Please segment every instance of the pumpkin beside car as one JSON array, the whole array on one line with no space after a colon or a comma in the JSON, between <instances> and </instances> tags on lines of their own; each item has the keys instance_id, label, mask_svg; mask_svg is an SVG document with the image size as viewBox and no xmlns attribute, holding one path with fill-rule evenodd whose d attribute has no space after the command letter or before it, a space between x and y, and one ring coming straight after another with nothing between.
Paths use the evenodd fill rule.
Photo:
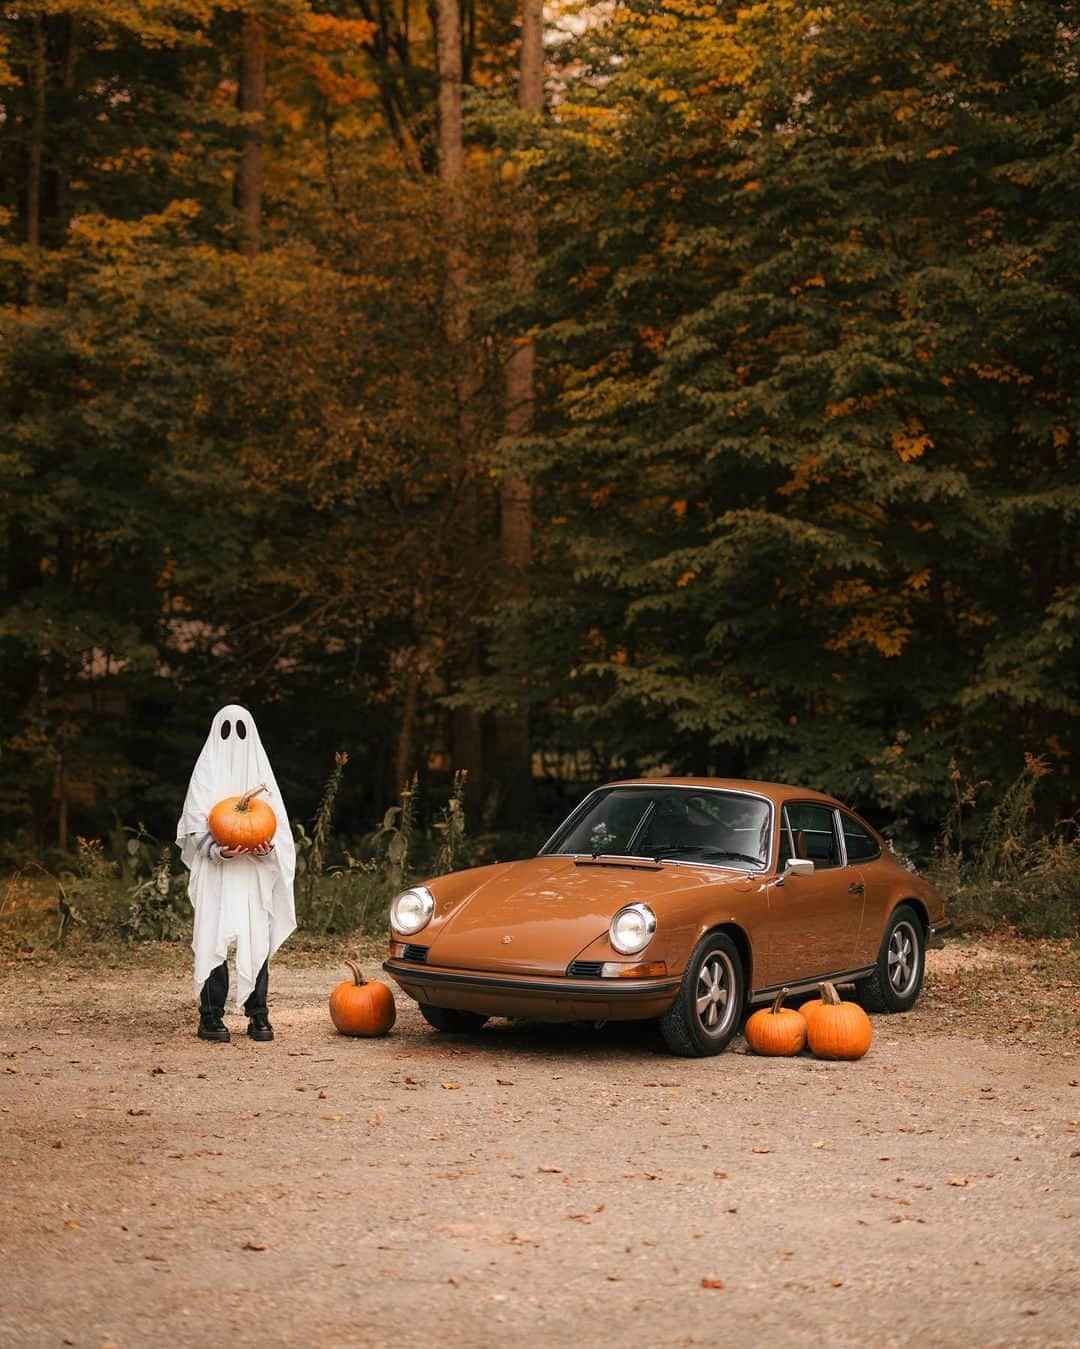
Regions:
<instances>
[{"instance_id":1,"label":"pumpkin beside car","mask_svg":"<svg viewBox=\"0 0 1080 1349\"><path fill-rule=\"evenodd\" d=\"M867 822L830 795L779 784L718 779L648 779L609 784L589 794L534 858L451 873L402 892L392 904L390 954L383 967L418 1004L428 1023L443 1031L477 1030L492 1016L555 1021L655 1020L670 1051L685 1056L708 1056L726 1048L750 1006L771 1002L782 988L805 993L825 981L856 984L864 1007L899 1012L913 1005L921 988L926 948L948 925L939 891L900 862Z\"/></svg>"}]
</instances>

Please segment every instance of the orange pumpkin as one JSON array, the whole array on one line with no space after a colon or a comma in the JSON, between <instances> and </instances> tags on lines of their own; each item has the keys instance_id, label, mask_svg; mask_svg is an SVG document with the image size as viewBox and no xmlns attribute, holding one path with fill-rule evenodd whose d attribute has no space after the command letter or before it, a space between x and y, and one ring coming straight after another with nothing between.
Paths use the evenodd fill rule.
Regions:
<instances>
[{"instance_id":1,"label":"orange pumpkin","mask_svg":"<svg viewBox=\"0 0 1080 1349\"><path fill-rule=\"evenodd\" d=\"M818 1058L850 1060L861 1058L869 1049L872 1039L872 1025L864 1010L857 1003L842 1001L834 985L827 982L820 985L821 1005L812 1015L808 1025L808 1039L811 1050Z\"/></svg>"},{"instance_id":2,"label":"orange pumpkin","mask_svg":"<svg viewBox=\"0 0 1080 1349\"><path fill-rule=\"evenodd\" d=\"M788 989L784 988L777 995L771 1007L754 1013L747 1021L744 1030L748 1045L755 1053L771 1056L788 1056L797 1054L805 1047L807 1036L807 1024L797 1010L783 1008L783 1003L788 994Z\"/></svg>"},{"instance_id":3,"label":"orange pumpkin","mask_svg":"<svg viewBox=\"0 0 1080 1349\"><path fill-rule=\"evenodd\" d=\"M277 826L277 820L273 809L268 803L256 800L257 795L268 790L264 784L245 792L242 796L226 798L214 806L209 815L210 830L218 843L227 847L252 849L273 839Z\"/></svg>"},{"instance_id":4,"label":"orange pumpkin","mask_svg":"<svg viewBox=\"0 0 1080 1349\"><path fill-rule=\"evenodd\" d=\"M365 980L359 967L354 961L346 959L345 963L352 972L353 979L341 981L331 992L329 1002L330 1016L337 1030L342 1034L369 1037L381 1036L388 1032L396 1020L396 1006L392 992L386 984L377 981L369 982Z\"/></svg>"},{"instance_id":5,"label":"orange pumpkin","mask_svg":"<svg viewBox=\"0 0 1080 1349\"><path fill-rule=\"evenodd\" d=\"M798 1012L804 1019L808 1028L817 1012L824 1004L820 996L800 1005L797 1009Z\"/></svg>"}]
</instances>

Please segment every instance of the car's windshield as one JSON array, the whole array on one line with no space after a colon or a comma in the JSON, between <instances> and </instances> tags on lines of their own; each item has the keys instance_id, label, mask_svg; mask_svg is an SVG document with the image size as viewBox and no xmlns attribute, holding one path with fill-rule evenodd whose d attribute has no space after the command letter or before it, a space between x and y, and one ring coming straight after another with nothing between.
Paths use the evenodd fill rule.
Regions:
<instances>
[{"instance_id":1,"label":"car's windshield","mask_svg":"<svg viewBox=\"0 0 1080 1349\"><path fill-rule=\"evenodd\" d=\"M733 866L765 866L769 856L770 805L760 798L733 791L656 785L611 787L594 793L568 818L544 848L543 853L615 855L681 859Z\"/></svg>"}]
</instances>

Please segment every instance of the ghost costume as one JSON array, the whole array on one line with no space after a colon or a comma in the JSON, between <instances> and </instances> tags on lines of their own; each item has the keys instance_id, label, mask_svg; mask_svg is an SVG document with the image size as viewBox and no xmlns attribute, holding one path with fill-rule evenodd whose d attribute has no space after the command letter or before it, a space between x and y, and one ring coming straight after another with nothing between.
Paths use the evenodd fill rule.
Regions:
<instances>
[{"instance_id":1,"label":"ghost costume","mask_svg":"<svg viewBox=\"0 0 1080 1349\"><path fill-rule=\"evenodd\" d=\"M193 950L195 957L194 981L199 991L227 959L230 946L235 943L236 980L235 1003L242 1008L258 984L265 998L265 964L296 927L294 898L295 848L283 800L251 713L236 704L218 710L193 771L177 829L176 841L190 874L188 890L194 910ZM222 798L240 795L262 783L269 790L260 797L271 805L277 820L272 851L263 857L248 854L224 859L209 829L209 813Z\"/></svg>"}]
</instances>

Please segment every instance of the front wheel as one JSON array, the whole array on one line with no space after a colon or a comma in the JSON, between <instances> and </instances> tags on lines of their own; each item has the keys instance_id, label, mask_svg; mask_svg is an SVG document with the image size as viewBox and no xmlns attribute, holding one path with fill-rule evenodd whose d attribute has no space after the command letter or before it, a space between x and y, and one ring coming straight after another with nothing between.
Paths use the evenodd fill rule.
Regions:
<instances>
[{"instance_id":1,"label":"front wheel","mask_svg":"<svg viewBox=\"0 0 1080 1349\"><path fill-rule=\"evenodd\" d=\"M669 1050L682 1057L703 1057L718 1054L726 1048L736 1031L745 999L745 976L741 958L733 941L725 933L712 933L700 940L687 965L675 1002L659 1019L660 1032Z\"/></svg>"},{"instance_id":2,"label":"front wheel","mask_svg":"<svg viewBox=\"0 0 1080 1349\"><path fill-rule=\"evenodd\" d=\"M901 1012L909 1010L914 1004L921 989L925 964L926 934L921 920L910 905L902 904L891 915L882 940L874 974L857 985L858 1000L866 1010L878 1012Z\"/></svg>"},{"instance_id":3,"label":"front wheel","mask_svg":"<svg viewBox=\"0 0 1080 1349\"><path fill-rule=\"evenodd\" d=\"M445 1008L429 1004L419 1003L419 1010L427 1022L437 1030L450 1033L472 1033L480 1030L489 1019L486 1015L466 1011Z\"/></svg>"}]
</instances>

